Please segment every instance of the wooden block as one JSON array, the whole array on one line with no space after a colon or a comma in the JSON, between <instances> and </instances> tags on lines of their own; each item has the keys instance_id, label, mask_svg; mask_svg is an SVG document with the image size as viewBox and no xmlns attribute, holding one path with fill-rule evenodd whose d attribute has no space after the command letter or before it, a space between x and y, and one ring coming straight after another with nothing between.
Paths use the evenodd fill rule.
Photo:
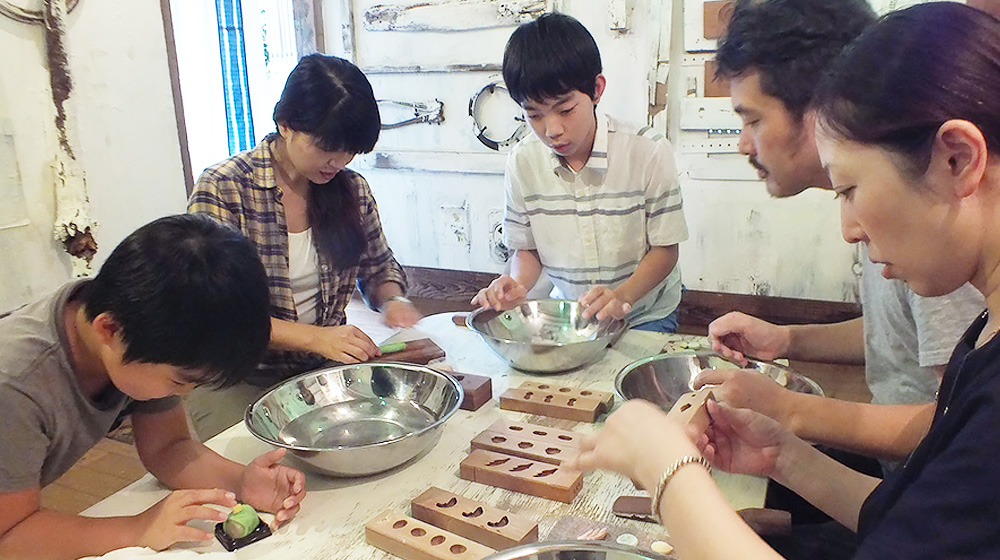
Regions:
<instances>
[{"instance_id":1,"label":"wooden block","mask_svg":"<svg viewBox=\"0 0 1000 560\"><path fill-rule=\"evenodd\" d=\"M452 314L452 320L455 325L462 327L467 327L467 320L468 314Z\"/></svg>"},{"instance_id":2,"label":"wooden block","mask_svg":"<svg viewBox=\"0 0 1000 560\"><path fill-rule=\"evenodd\" d=\"M555 465L560 465L568 456L576 454L577 448L568 448L552 444L548 444L524 438L513 437L488 431L484 431L475 437L470 443L471 450L482 449Z\"/></svg>"},{"instance_id":3,"label":"wooden block","mask_svg":"<svg viewBox=\"0 0 1000 560\"><path fill-rule=\"evenodd\" d=\"M464 479L570 504L582 488L583 475L580 471L494 452L478 449L473 451L460 463L460 476Z\"/></svg>"},{"instance_id":4,"label":"wooden block","mask_svg":"<svg viewBox=\"0 0 1000 560\"><path fill-rule=\"evenodd\" d=\"M407 560L478 560L494 553L495 550L478 543L392 510L388 510L367 523L365 527L366 542L391 554Z\"/></svg>"},{"instance_id":5,"label":"wooden block","mask_svg":"<svg viewBox=\"0 0 1000 560\"><path fill-rule=\"evenodd\" d=\"M674 405L668 413L668 418L673 418L674 420L683 424L695 424L700 432L704 432L711 421L704 403L709 399L714 398L712 391L713 387L709 386L705 386L697 391L685 394L678 398Z\"/></svg>"},{"instance_id":6,"label":"wooden block","mask_svg":"<svg viewBox=\"0 0 1000 560\"><path fill-rule=\"evenodd\" d=\"M610 392L598 391L558 385L547 383L526 381L521 384L520 388L525 389L529 389L578 398L589 398L599 400L604 408L600 411L603 412L609 411L614 402L614 394Z\"/></svg>"},{"instance_id":7,"label":"wooden block","mask_svg":"<svg viewBox=\"0 0 1000 560\"><path fill-rule=\"evenodd\" d=\"M721 78L716 78L716 73L717 63L713 60L705 61L704 74L704 97L730 97L731 94L729 81Z\"/></svg>"},{"instance_id":8,"label":"wooden block","mask_svg":"<svg viewBox=\"0 0 1000 560\"><path fill-rule=\"evenodd\" d=\"M411 512L413 517L498 550L538 541L538 524L527 518L478 502L439 488L432 487L411 502Z\"/></svg>"},{"instance_id":9,"label":"wooden block","mask_svg":"<svg viewBox=\"0 0 1000 560\"><path fill-rule=\"evenodd\" d=\"M512 388L504 392L500 398L500 409L510 410L583 422L595 422L604 406L599 400L585 397L571 397L532 389Z\"/></svg>"},{"instance_id":10,"label":"wooden block","mask_svg":"<svg viewBox=\"0 0 1000 560\"><path fill-rule=\"evenodd\" d=\"M728 24L733 12L734 2L730 0L724 0L720 1L708 1L703 3L703 36L707 39L717 39L723 36L728 28Z\"/></svg>"},{"instance_id":11,"label":"wooden block","mask_svg":"<svg viewBox=\"0 0 1000 560\"><path fill-rule=\"evenodd\" d=\"M463 388L464 393L464 397L460 407L461 409L473 411L477 410L492 399L492 382L490 377L458 372L447 373L457 380Z\"/></svg>"},{"instance_id":12,"label":"wooden block","mask_svg":"<svg viewBox=\"0 0 1000 560\"><path fill-rule=\"evenodd\" d=\"M400 351L386 354L368 361L391 361L425 365L431 361L445 356L445 351L441 348L429 338L410 341L406 341L406 347Z\"/></svg>"},{"instance_id":13,"label":"wooden block","mask_svg":"<svg viewBox=\"0 0 1000 560\"><path fill-rule=\"evenodd\" d=\"M536 425L528 423L516 422L500 418L484 431L516 437L522 437L545 444L552 444L567 448L578 448L583 434L577 432Z\"/></svg>"}]
</instances>

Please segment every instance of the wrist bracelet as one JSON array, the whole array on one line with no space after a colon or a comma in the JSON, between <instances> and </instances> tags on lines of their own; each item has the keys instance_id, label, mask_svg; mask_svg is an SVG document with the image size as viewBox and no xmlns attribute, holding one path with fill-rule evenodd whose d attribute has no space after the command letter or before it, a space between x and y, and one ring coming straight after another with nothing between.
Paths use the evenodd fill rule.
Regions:
<instances>
[{"instance_id":1,"label":"wrist bracelet","mask_svg":"<svg viewBox=\"0 0 1000 560\"><path fill-rule=\"evenodd\" d=\"M396 301L402 303L408 304L412 304L411 300L402 295L395 295L388 298L381 302L380 309L383 309L389 302Z\"/></svg>"},{"instance_id":2,"label":"wrist bracelet","mask_svg":"<svg viewBox=\"0 0 1000 560\"><path fill-rule=\"evenodd\" d=\"M711 472L711 465L709 461L702 456L687 455L675 461L661 476L659 480L652 496L651 507L651 514L654 518L659 519L659 505L667 485L676 472L685 465L697 463L705 467L710 474Z\"/></svg>"}]
</instances>

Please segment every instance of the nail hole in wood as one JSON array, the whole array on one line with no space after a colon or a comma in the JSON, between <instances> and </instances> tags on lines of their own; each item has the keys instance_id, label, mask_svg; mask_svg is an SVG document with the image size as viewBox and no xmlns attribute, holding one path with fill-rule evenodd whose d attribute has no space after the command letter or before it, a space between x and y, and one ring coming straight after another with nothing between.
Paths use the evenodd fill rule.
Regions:
<instances>
[{"instance_id":1,"label":"nail hole in wood","mask_svg":"<svg viewBox=\"0 0 1000 560\"><path fill-rule=\"evenodd\" d=\"M559 389L559 392L570 392L571 390L570 388L564 387Z\"/></svg>"},{"instance_id":2,"label":"nail hole in wood","mask_svg":"<svg viewBox=\"0 0 1000 560\"><path fill-rule=\"evenodd\" d=\"M544 398L544 402L549 403L552 401L553 397L552 395L548 395Z\"/></svg>"},{"instance_id":3,"label":"nail hole in wood","mask_svg":"<svg viewBox=\"0 0 1000 560\"><path fill-rule=\"evenodd\" d=\"M526 399L526 400L531 398L533 394L533 392L529 392L531 391L525 393L523 398Z\"/></svg>"},{"instance_id":4,"label":"nail hole in wood","mask_svg":"<svg viewBox=\"0 0 1000 560\"><path fill-rule=\"evenodd\" d=\"M590 391L585 390L580 393L583 396L588 396L592 394L592 392Z\"/></svg>"},{"instance_id":5,"label":"nail hole in wood","mask_svg":"<svg viewBox=\"0 0 1000 560\"><path fill-rule=\"evenodd\" d=\"M544 390L549 388L550 387L546 384L540 384L542 385L538 385L538 389Z\"/></svg>"}]
</instances>

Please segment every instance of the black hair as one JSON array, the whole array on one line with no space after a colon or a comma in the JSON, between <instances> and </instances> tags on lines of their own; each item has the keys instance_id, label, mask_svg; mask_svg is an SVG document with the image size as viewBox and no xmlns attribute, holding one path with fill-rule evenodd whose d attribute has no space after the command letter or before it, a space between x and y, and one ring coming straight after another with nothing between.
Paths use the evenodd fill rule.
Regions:
<instances>
[{"instance_id":1,"label":"black hair","mask_svg":"<svg viewBox=\"0 0 1000 560\"><path fill-rule=\"evenodd\" d=\"M762 92L780 100L789 112L800 120L812 100L817 85L827 67L844 48L876 20L876 16L865 0L737 0L725 34L719 41L716 56L718 78L727 79L739 78L753 72L758 72Z\"/></svg>"},{"instance_id":2,"label":"black hair","mask_svg":"<svg viewBox=\"0 0 1000 560\"><path fill-rule=\"evenodd\" d=\"M88 321L108 312L118 324L125 348L123 361L171 365L191 370L197 378L190 381L222 387L236 384L253 371L265 352L270 336L270 301L265 270L251 242L239 233L203 215L187 214L162 218L145 225L126 237L111 253L94 279L86 284L76 298L82 303Z\"/></svg>"},{"instance_id":3,"label":"black hair","mask_svg":"<svg viewBox=\"0 0 1000 560\"><path fill-rule=\"evenodd\" d=\"M599 50L593 37L579 21L565 14L549 13L519 26L508 39L503 58L503 77L511 97L518 103L523 105L528 99L538 101L559 96L575 90L594 98L596 94L596 77L603 72Z\"/></svg>"},{"instance_id":4,"label":"black hair","mask_svg":"<svg viewBox=\"0 0 1000 560\"><path fill-rule=\"evenodd\" d=\"M368 153L374 148L381 128L380 116L371 85L360 69L349 61L336 57L314 54L302 57L287 79L282 94L274 109L273 120L295 131L308 134L314 138L319 148L327 152ZM328 256L341 270L356 265L367 246L353 174L341 171L322 188L310 188L307 212L318 250Z\"/></svg>"},{"instance_id":5,"label":"black hair","mask_svg":"<svg viewBox=\"0 0 1000 560\"><path fill-rule=\"evenodd\" d=\"M912 177L922 175L928 167L934 139L941 125L949 119L964 119L974 124L983 132L989 152L996 153L1000 150L1000 101L997 96L1000 86L1000 19L965 5L949 2L933 2L889 14L852 44L833 65L820 87L815 101L822 127L847 140L881 147L901 157L903 170Z\"/></svg>"}]
</instances>

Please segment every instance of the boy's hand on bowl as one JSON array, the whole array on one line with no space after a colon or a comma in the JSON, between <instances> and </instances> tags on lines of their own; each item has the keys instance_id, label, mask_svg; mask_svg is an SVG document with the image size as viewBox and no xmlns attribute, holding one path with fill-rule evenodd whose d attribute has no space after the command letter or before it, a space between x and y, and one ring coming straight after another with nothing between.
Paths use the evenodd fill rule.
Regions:
<instances>
[{"instance_id":1,"label":"boy's hand on bowl","mask_svg":"<svg viewBox=\"0 0 1000 560\"><path fill-rule=\"evenodd\" d=\"M470 302L475 305L499 311L512 308L524 301L527 295L527 290L509 275L502 275L490 283L490 285L480 291Z\"/></svg>"},{"instance_id":2,"label":"boy's hand on bowl","mask_svg":"<svg viewBox=\"0 0 1000 560\"><path fill-rule=\"evenodd\" d=\"M240 484L240 496L241 500L258 510L275 513L275 524L280 525L294 517L300 508L300 504L305 495L305 477L303 473L295 469L278 463L286 453L286 449L276 449L258 457L243 469Z\"/></svg>"},{"instance_id":3,"label":"boy's hand on bowl","mask_svg":"<svg viewBox=\"0 0 1000 560\"><path fill-rule=\"evenodd\" d=\"M584 308L582 313L584 318L589 318L596 315L597 320L602 321L608 318L619 319L624 319L631 309L631 304L622 299L618 294L606 286L596 286L580 297L579 302Z\"/></svg>"}]
</instances>

